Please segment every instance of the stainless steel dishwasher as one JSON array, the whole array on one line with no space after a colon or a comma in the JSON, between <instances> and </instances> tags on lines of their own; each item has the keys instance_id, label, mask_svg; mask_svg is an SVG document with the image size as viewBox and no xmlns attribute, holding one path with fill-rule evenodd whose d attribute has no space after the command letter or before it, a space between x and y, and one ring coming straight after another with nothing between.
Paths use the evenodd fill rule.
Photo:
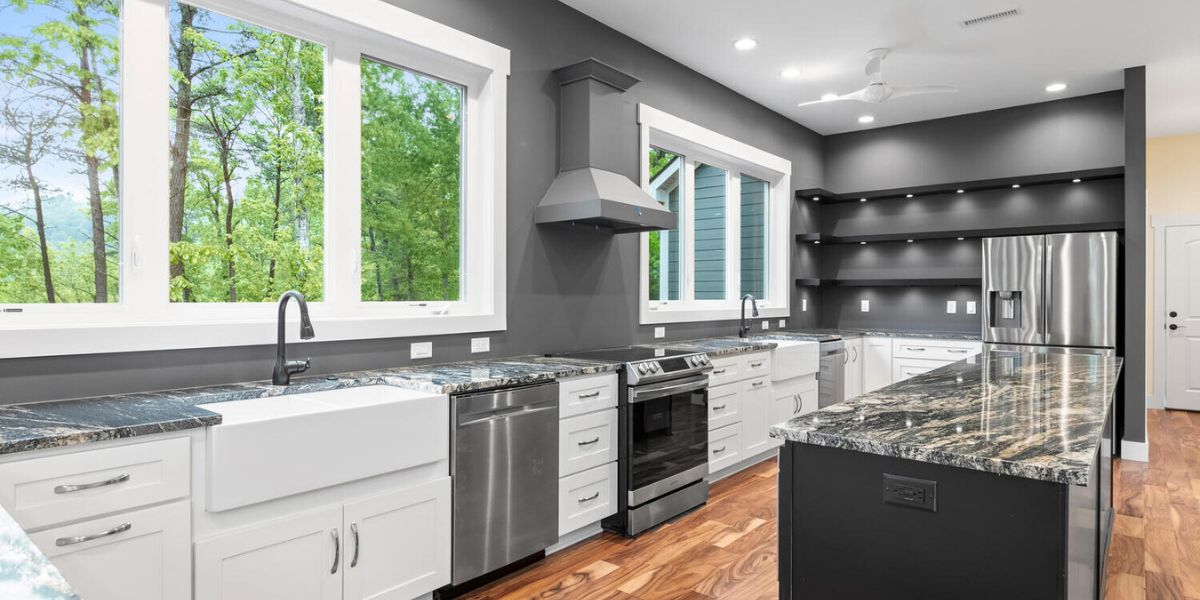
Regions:
<instances>
[{"instance_id":1,"label":"stainless steel dishwasher","mask_svg":"<svg viewBox=\"0 0 1200 600\"><path fill-rule=\"evenodd\" d=\"M558 541L558 436L559 426L558 383L551 383L452 397L452 412L455 420L452 435L453 516L452 585L457 586L539 553Z\"/></svg>"},{"instance_id":2,"label":"stainless steel dishwasher","mask_svg":"<svg viewBox=\"0 0 1200 600\"><path fill-rule=\"evenodd\" d=\"M819 342L818 402L818 409L842 402L845 398L845 368L847 357L844 340L839 340Z\"/></svg>"}]
</instances>

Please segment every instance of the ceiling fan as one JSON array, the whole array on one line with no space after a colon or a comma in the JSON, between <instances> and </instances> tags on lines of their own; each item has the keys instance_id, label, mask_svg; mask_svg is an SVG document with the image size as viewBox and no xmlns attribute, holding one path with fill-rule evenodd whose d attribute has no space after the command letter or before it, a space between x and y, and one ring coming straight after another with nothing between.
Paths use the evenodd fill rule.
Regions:
<instances>
[{"instance_id":1,"label":"ceiling fan","mask_svg":"<svg viewBox=\"0 0 1200 600\"><path fill-rule=\"evenodd\" d=\"M883 61L891 51L886 48L877 48L867 52L868 61L864 72L869 78L869 82L866 87L850 93L823 98L819 100L800 103L800 107L831 102L849 100L873 103L882 103L892 98L937 93L950 93L959 91L957 87L950 85L893 86L883 81L881 67Z\"/></svg>"}]
</instances>

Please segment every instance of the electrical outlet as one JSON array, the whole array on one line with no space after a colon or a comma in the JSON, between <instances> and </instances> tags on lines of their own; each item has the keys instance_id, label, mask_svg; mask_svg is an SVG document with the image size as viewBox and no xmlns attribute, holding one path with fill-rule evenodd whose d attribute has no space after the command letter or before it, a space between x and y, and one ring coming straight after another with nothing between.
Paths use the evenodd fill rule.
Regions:
<instances>
[{"instance_id":1,"label":"electrical outlet","mask_svg":"<svg viewBox=\"0 0 1200 600\"><path fill-rule=\"evenodd\" d=\"M966 314L971 315L977 314L977 305L975 301L966 301Z\"/></svg>"},{"instance_id":2,"label":"electrical outlet","mask_svg":"<svg viewBox=\"0 0 1200 600\"><path fill-rule=\"evenodd\" d=\"M781 329L785 328L787 323L785 319L780 319L778 322L778 328Z\"/></svg>"},{"instance_id":3,"label":"electrical outlet","mask_svg":"<svg viewBox=\"0 0 1200 600\"><path fill-rule=\"evenodd\" d=\"M484 353L490 351L490 337L483 337L479 338L471 338L471 353Z\"/></svg>"},{"instance_id":4,"label":"electrical outlet","mask_svg":"<svg viewBox=\"0 0 1200 600\"><path fill-rule=\"evenodd\" d=\"M801 308L802 312L807 312L808 308L807 298L803 298L801 301Z\"/></svg>"},{"instance_id":5,"label":"electrical outlet","mask_svg":"<svg viewBox=\"0 0 1200 600\"><path fill-rule=\"evenodd\" d=\"M432 358L432 342L419 342L410 344L410 358L415 359Z\"/></svg>"},{"instance_id":6,"label":"electrical outlet","mask_svg":"<svg viewBox=\"0 0 1200 600\"><path fill-rule=\"evenodd\" d=\"M866 313L870 311L870 301L865 299L860 300L860 312Z\"/></svg>"},{"instance_id":7,"label":"electrical outlet","mask_svg":"<svg viewBox=\"0 0 1200 600\"><path fill-rule=\"evenodd\" d=\"M660 339L665 337L665 327L660 326L654 328L654 338Z\"/></svg>"},{"instance_id":8,"label":"electrical outlet","mask_svg":"<svg viewBox=\"0 0 1200 600\"><path fill-rule=\"evenodd\" d=\"M957 302L953 300L946 301L946 314L957 314Z\"/></svg>"},{"instance_id":9,"label":"electrical outlet","mask_svg":"<svg viewBox=\"0 0 1200 600\"><path fill-rule=\"evenodd\" d=\"M764 319L761 323L761 329L764 330L768 330L769 328L769 321L765 320Z\"/></svg>"},{"instance_id":10,"label":"electrical outlet","mask_svg":"<svg viewBox=\"0 0 1200 600\"><path fill-rule=\"evenodd\" d=\"M883 473L883 503L892 504L937 512L937 481L919 479Z\"/></svg>"}]
</instances>

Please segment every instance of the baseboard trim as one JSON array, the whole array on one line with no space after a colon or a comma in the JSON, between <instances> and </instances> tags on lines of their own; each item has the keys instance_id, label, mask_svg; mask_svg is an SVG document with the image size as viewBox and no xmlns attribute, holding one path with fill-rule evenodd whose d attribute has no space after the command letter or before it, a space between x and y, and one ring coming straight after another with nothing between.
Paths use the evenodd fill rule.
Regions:
<instances>
[{"instance_id":1,"label":"baseboard trim","mask_svg":"<svg viewBox=\"0 0 1200 600\"><path fill-rule=\"evenodd\" d=\"M1148 442L1139 442L1127 440L1122 440L1121 445L1121 459L1139 462L1149 462L1149 446Z\"/></svg>"},{"instance_id":2,"label":"baseboard trim","mask_svg":"<svg viewBox=\"0 0 1200 600\"><path fill-rule=\"evenodd\" d=\"M547 556L575 545L602 533L603 531L600 520L596 522L585 526L559 537L558 542L545 550Z\"/></svg>"},{"instance_id":3,"label":"baseboard trim","mask_svg":"<svg viewBox=\"0 0 1200 600\"><path fill-rule=\"evenodd\" d=\"M776 447L744 460L740 462L725 468L715 473L711 473L706 479L711 483L713 483L750 467L761 462L774 458L778 455L778 448Z\"/></svg>"}]
</instances>

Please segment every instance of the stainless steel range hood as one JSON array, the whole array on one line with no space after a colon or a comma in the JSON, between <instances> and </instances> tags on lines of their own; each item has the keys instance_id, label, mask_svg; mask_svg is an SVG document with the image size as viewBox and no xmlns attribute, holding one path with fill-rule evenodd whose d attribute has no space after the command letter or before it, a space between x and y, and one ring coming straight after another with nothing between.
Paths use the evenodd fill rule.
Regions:
<instances>
[{"instance_id":1,"label":"stainless steel range hood","mask_svg":"<svg viewBox=\"0 0 1200 600\"><path fill-rule=\"evenodd\" d=\"M594 59L588 59L554 71L560 82L559 164L560 172L535 210L535 222L539 224L567 224L614 233L621 233L676 229L677 217L628 178L618 172L623 162L628 166L631 153L636 153L635 147L622 143L622 128L632 129L634 124L623 117L622 93L640 81L636 78Z\"/></svg>"}]
</instances>

